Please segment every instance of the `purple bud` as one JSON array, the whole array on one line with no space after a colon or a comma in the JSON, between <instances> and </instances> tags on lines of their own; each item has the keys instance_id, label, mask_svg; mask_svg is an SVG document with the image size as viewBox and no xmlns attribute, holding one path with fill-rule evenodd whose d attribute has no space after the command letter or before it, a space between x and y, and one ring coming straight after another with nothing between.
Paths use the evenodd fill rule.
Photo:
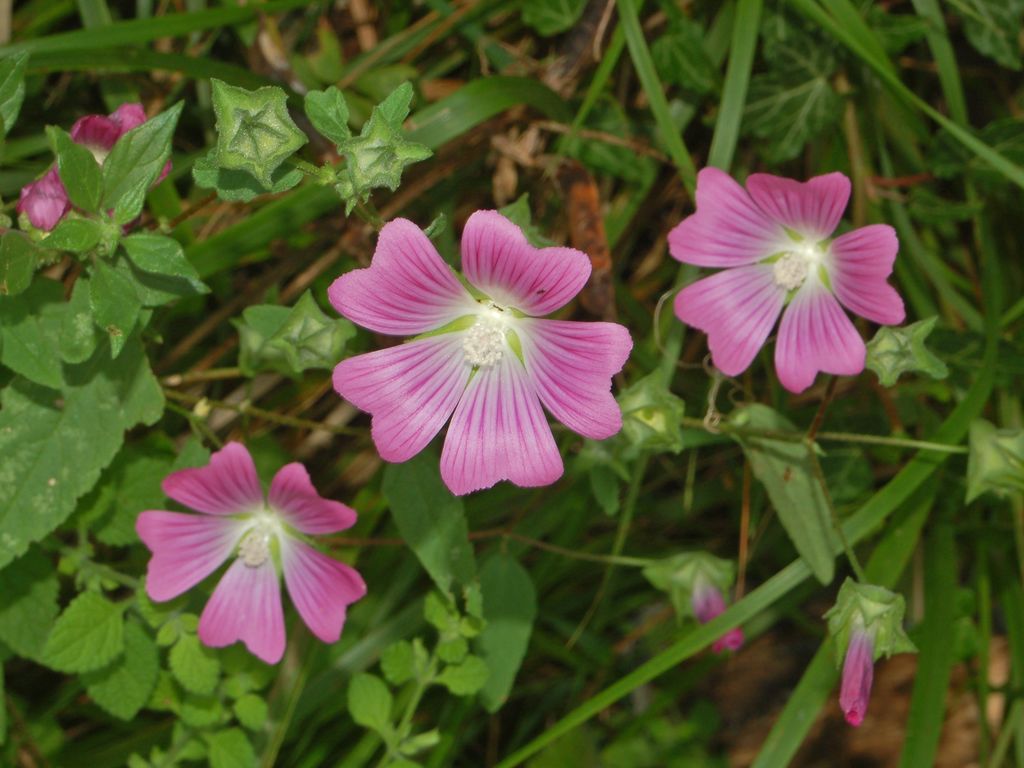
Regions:
<instances>
[{"instance_id":1,"label":"purple bud","mask_svg":"<svg viewBox=\"0 0 1024 768\"><path fill-rule=\"evenodd\" d=\"M704 579L698 579L692 594L692 606L694 614L700 623L707 623L722 613L725 609L725 604L723 596L719 589ZM741 628L733 628L715 641L712 647L716 653L721 653L727 650L735 651L743 645L744 637Z\"/></svg>"},{"instance_id":2,"label":"purple bud","mask_svg":"<svg viewBox=\"0 0 1024 768\"><path fill-rule=\"evenodd\" d=\"M840 695L840 704L847 722L854 727L859 726L863 721L867 708L873 680L873 662L874 643L872 635L860 628L856 628L852 631L844 662Z\"/></svg>"},{"instance_id":3,"label":"purple bud","mask_svg":"<svg viewBox=\"0 0 1024 768\"><path fill-rule=\"evenodd\" d=\"M38 229L48 231L53 229L70 208L70 203L56 166L52 166L40 179L22 188L17 206L17 212L26 214L32 225Z\"/></svg>"}]
</instances>

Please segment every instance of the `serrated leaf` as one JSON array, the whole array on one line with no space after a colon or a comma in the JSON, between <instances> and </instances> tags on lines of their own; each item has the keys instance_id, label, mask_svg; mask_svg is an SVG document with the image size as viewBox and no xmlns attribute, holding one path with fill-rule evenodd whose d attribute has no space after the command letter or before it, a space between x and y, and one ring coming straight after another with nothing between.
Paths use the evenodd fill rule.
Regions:
<instances>
[{"instance_id":1,"label":"serrated leaf","mask_svg":"<svg viewBox=\"0 0 1024 768\"><path fill-rule=\"evenodd\" d=\"M76 206L90 213L94 213L98 210L103 189L102 171L91 151L86 147L73 141L70 136L60 128L49 126L46 130L56 158L61 181L71 202Z\"/></svg>"},{"instance_id":2,"label":"serrated leaf","mask_svg":"<svg viewBox=\"0 0 1024 768\"><path fill-rule=\"evenodd\" d=\"M971 423L969 435L969 451L967 471L967 488L966 501L970 503L984 493L990 491L1005 497L1024 492L1024 429L1000 429L984 419L978 419Z\"/></svg>"},{"instance_id":3,"label":"serrated leaf","mask_svg":"<svg viewBox=\"0 0 1024 768\"><path fill-rule=\"evenodd\" d=\"M0 481L0 568L25 551L30 544L48 535L72 513L79 498L92 488L103 468L111 461L123 442L124 431L141 422L152 425L163 413L163 395L137 340L130 340L116 362L102 349L85 364L64 366L65 383L58 392L16 378L0 395Z\"/></svg>"},{"instance_id":4,"label":"serrated leaf","mask_svg":"<svg viewBox=\"0 0 1024 768\"><path fill-rule=\"evenodd\" d=\"M167 110L125 133L118 140L105 160L103 166L103 186L102 205L104 209L117 208L124 212L118 218L120 223L125 223L135 217L141 210L146 191L156 181L170 156L172 137L184 103L179 102ZM131 201L129 205L122 204L122 197Z\"/></svg>"},{"instance_id":5,"label":"serrated leaf","mask_svg":"<svg viewBox=\"0 0 1024 768\"><path fill-rule=\"evenodd\" d=\"M480 691L486 683L490 673L487 664L478 656L468 656L459 664L446 666L437 677L436 682L447 688L454 696L471 696Z\"/></svg>"},{"instance_id":6,"label":"serrated leaf","mask_svg":"<svg viewBox=\"0 0 1024 768\"><path fill-rule=\"evenodd\" d=\"M348 124L349 112L347 104L341 91L333 85L322 91L310 91L306 94L304 102L305 110L307 116L317 131L337 145L350 138L351 134Z\"/></svg>"},{"instance_id":7,"label":"serrated leaf","mask_svg":"<svg viewBox=\"0 0 1024 768\"><path fill-rule=\"evenodd\" d=\"M385 470L383 488L400 534L443 593L450 596L452 584L466 585L475 579L475 563L473 550L468 539L468 530L462 501L451 494L441 480L436 456L432 451L426 450L404 464L388 464Z\"/></svg>"},{"instance_id":8,"label":"serrated leaf","mask_svg":"<svg viewBox=\"0 0 1024 768\"><path fill-rule=\"evenodd\" d=\"M69 301L62 315L59 346L61 359L69 363L83 363L91 357L100 341L100 337L93 318L90 300L91 292L88 278L80 276L76 281Z\"/></svg>"},{"instance_id":9,"label":"serrated leaf","mask_svg":"<svg viewBox=\"0 0 1024 768\"><path fill-rule=\"evenodd\" d=\"M279 194L293 188L302 181L304 175L299 169L281 165L271 175L271 185L266 189L249 171L220 168L217 163L216 149L214 149L193 163L192 175L197 186L208 189L214 189L221 200L233 202L248 202L261 194Z\"/></svg>"},{"instance_id":10,"label":"serrated leaf","mask_svg":"<svg viewBox=\"0 0 1024 768\"><path fill-rule=\"evenodd\" d=\"M87 692L96 704L114 716L124 720L131 720L148 701L156 684L159 670L158 651L151 637L138 623L130 622L124 626L124 652L120 659L114 662L110 667L83 675L83 681L87 687Z\"/></svg>"},{"instance_id":11,"label":"serrated leaf","mask_svg":"<svg viewBox=\"0 0 1024 768\"><path fill-rule=\"evenodd\" d=\"M1021 29L1024 24L1024 3L1019 0L963 0L963 4L950 4L950 11L958 14L963 18L966 37L972 46L983 55L1010 69L1020 70L1022 66L1021 43Z\"/></svg>"},{"instance_id":12,"label":"serrated leaf","mask_svg":"<svg viewBox=\"0 0 1024 768\"><path fill-rule=\"evenodd\" d=\"M522 21L532 27L543 36L551 36L570 29L580 17L586 4L586 0L525 0L522 7Z\"/></svg>"},{"instance_id":13,"label":"serrated leaf","mask_svg":"<svg viewBox=\"0 0 1024 768\"><path fill-rule=\"evenodd\" d=\"M9 229L0 236L0 296L14 296L27 289L31 282L35 271L40 262L40 251L24 234Z\"/></svg>"},{"instance_id":14,"label":"serrated leaf","mask_svg":"<svg viewBox=\"0 0 1024 768\"><path fill-rule=\"evenodd\" d=\"M830 583L834 572L834 552L838 542L834 531L828 502L813 470L808 446L801 442L787 442L746 435L736 437L751 464L755 477L763 483L777 515L799 554L822 584ZM791 422L769 407L759 404L753 404L737 410L731 420L734 425L759 430L792 432L796 429Z\"/></svg>"},{"instance_id":15,"label":"serrated leaf","mask_svg":"<svg viewBox=\"0 0 1024 768\"><path fill-rule=\"evenodd\" d=\"M186 633L181 635L169 654L169 666L176 679L189 692L206 696L214 691L220 675L220 664L214 655L207 649L203 647L195 634Z\"/></svg>"},{"instance_id":16,"label":"serrated leaf","mask_svg":"<svg viewBox=\"0 0 1024 768\"><path fill-rule=\"evenodd\" d=\"M59 351L63 316L66 312L61 284L47 279L36 280L26 291L12 297L0 298L0 362L15 372L36 383L58 390L63 385L63 373Z\"/></svg>"},{"instance_id":17,"label":"serrated leaf","mask_svg":"<svg viewBox=\"0 0 1024 768\"><path fill-rule=\"evenodd\" d=\"M480 698L487 711L494 713L504 705L526 653L537 612L536 593L529 574L518 561L506 554L501 553L491 557L480 570L480 581L483 594L485 626L475 642L476 649L488 668L489 675L480 692Z\"/></svg>"},{"instance_id":18,"label":"serrated leaf","mask_svg":"<svg viewBox=\"0 0 1024 768\"><path fill-rule=\"evenodd\" d=\"M927 349L925 342L937 322L937 315L902 327L881 327L867 346L866 367L875 372L882 386L889 387L894 386L902 374L909 372L922 372L935 379L944 379L948 374L948 369L944 362Z\"/></svg>"},{"instance_id":19,"label":"serrated leaf","mask_svg":"<svg viewBox=\"0 0 1024 768\"><path fill-rule=\"evenodd\" d=\"M412 645L409 641L401 640L389 646L381 653L380 664L383 675L392 685L401 685L414 677L416 673L414 653Z\"/></svg>"},{"instance_id":20,"label":"serrated leaf","mask_svg":"<svg viewBox=\"0 0 1024 768\"><path fill-rule=\"evenodd\" d=\"M672 21L666 32L651 45L651 54L658 73L663 81L673 83L696 94L710 93L716 87L718 72L705 48L706 32L696 23L684 17Z\"/></svg>"},{"instance_id":21,"label":"serrated leaf","mask_svg":"<svg viewBox=\"0 0 1024 768\"><path fill-rule=\"evenodd\" d=\"M90 279L90 307L94 321L98 328L108 335L114 358L119 355L136 324L142 305L133 282L121 271L115 269L103 261L96 261Z\"/></svg>"},{"instance_id":22,"label":"serrated leaf","mask_svg":"<svg viewBox=\"0 0 1024 768\"><path fill-rule=\"evenodd\" d=\"M16 121L23 103L25 94L24 76L28 59L28 53L19 53L0 59L0 118L4 135L10 132Z\"/></svg>"},{"instance_id":23,"label":"serrated leaf","mask_svg":"<svg viewBox=\"0 0 1024 768\"><path fill-rule=\"evenodd\" d=\"M929 163L936 176L946 179L958 178L965 175L981 183L995 187L1004 187L1007 182L1006 178L986 161L965 148L959 143L944 133L938 136L935 145L928 154ZM1024 120L1015 117L995 119L977 133L978 138L1011 162L1019 165L1024 164Z\"/></svg>"},{"instance_id":24,"label":"serrated leaf","mask_svg":"<svg viewBox=\"0 0 1024 768\"><path fill-rule=\"evenodd\" d=\"M554 241L546 237L538 228L533 225L528 193L523 193L513 202L499 209L500 214L514 223L523 232L530 244L537 248L551 247L557 245Z\"/></svg>"},{"instance_id":25,"label":"serrated leaf","mask_svg":"<svg viewBox=\"0 0 1024 768\"><path fill-rule=\"evenodd\" d=\"M102 240L104 233L104 228L99 222L90 219L72 218L64 218L45 239L44 244L49 248L77 253L85 253L94 249Z\"/></svg>"},{"instance_id":26,"label":"serrated leaf","mask_svg":"<svg viewBox=\"0 0 1024 768\"><path fill-rule=\"evenodd\" d=\"M124 624L123 609L97 593L89 591L78 595L68 606L57 620L48 638L41 657L42 663L56 670L64 672L87 672L104 667L120 655L124 649Z\"/></svg>"},{"instance_id":27,"label":"serrated leaf","mask_svg":"<svg viewBox=\"0 0 1024 768\"><path fill-rule=\"evenodd\" d=\"M357 724L383 735L392 733L392 714L393 698L385 683L375 676L367 673L360 673L353 676L348 687L347 698L349 712L352 718Z\"/></svg>"},{"instance_id":28,"label":"serrated leaf","mask_svg":"<svg viewBox=\"0 0 1024 768\"><path fill-rule=\"evenodd\" d=\"M285 92L277 86L266 86L253 91L229 85L217 79L212 79L212 97L217 126L217 162L220 168L244 171L250 174L267 190L273 186L272 173L285 161L309 140L289 116Z\"/></svg>"},{"instance_id":29,"label":"serrated leaf","mask_svg":"<svg viewBox=\"0 0 1024 768\"><path fill-rule=\"evenodd\" d=\"M237 720L246 728L252 731L260 731L266 726L268 718L268 709L267 704L263 697L253 694L245 694L235 701L233 708Z\"/></svg>"},{"instance_id":30,"label":"serrated leaf","mask_svg":"<svg viewBox=\"0 0 1024 768\"><path fill-rule=\"evenodd\" d=\"M186 280L199 293L205 293L210 290L201 280L195 268L186 257L180 243L172 238L157 234L139 233L124 238L121 243L131 261L140 269L146 272Z\"/></svg>"},{"instance_id":31,"label":"serrated leaf","mask_svg":"<svg viewBox=\"0 0 1024 768\"><path fill-rule=\"evenodd\" d=\"M256 755L249 739L240 728L230 728L204 736L208 746L209 765L213 768L252 768L257 764Z\"/></svg>"},{"instance_id":32,"label":"serrated leaf","mask_svg":"<svg viewBox=\"0 0 1024 768\"><path fill-rule=\"evenodd\" d=\"M0 571L0 595L4 596L0 604L0 640L16 653L27 658L36 658L43 647L59 611L57 600L59 584L54 563L36 548L32 548L23 556Z\"/></svg>"}]
</instances>

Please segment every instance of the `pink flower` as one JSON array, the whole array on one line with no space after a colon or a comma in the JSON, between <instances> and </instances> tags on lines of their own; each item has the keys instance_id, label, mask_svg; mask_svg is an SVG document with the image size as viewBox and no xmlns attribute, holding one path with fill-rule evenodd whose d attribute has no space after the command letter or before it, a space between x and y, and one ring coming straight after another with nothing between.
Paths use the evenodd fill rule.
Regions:
<instances>
[{"instance_id":1,"label":"pink flower","mask_svg":"<svg viewBox=\"0 0 1024 768\"><path fill-rule=\"evenodd\" d=\"M461 245L463 269L473 294L443 261L426 235L410 221L398 219L384 226L370 267L341 275L328 290L333 307L349 319L381 334L417 336L407 343L344 360L334 369L334 387L343 397L372 415L372 435L382 459L402 463L422 451L451 417L441 457L441 475L451 492L462 495L506 479L522 487L552 484L563 472L562 460L541 406L572 430L594 439L605 439L621 429L621 413L610 391L612 375L621 369L633 345L627 330L618 324L540 319L565 305L582 289L592 271L587 254L568 248L533 248L515 224L493 211L477 211L466 224Z\"/></svg>"},{"instance_id":2,"label":"pink flower","mask_svg":"<svg viewBox=\"0 0 1024 768\"><path fill-rule=\"evenodd\" d=\"M725 603L721 591L706 579L701 578L696 581L691 598L691 603L695 617L701 624L705 624L725 611ZM744 636L742 630L738 627L730 630L715 641L712 647L716 653L721 653L727 650L737 651L744 643Z\"/></svg>"},{"instance_id":3,"label":"pink flower","mask_svg":"<svg viewBox=\"0 0 1024 768\"><path fill-rule=\"evenodd\" d=\"M851 725L858 726L862 723L868 706L873 679L874 645L872 635L860 626L852 630L843 666L840 696L840 705L844 713L846 721Z\"/></svg>"},{"instance_id":4,"label":"pink flower","mask_svg":"<svg viewBox=\"0 0 1024 768\"><path fill-rule=\"evenodd\" d=\"M849 179L838 172L812 178L806 184L766 174L751 174L745 189L719 169L705 168L698 174L697 211L674 228L667 237L672 256L685 263L726 269L685 287L675 298L675 312L682 321L707 332L714 364L727 375L736 376L749 366L782 314L774 360L781 384L794 393L811 386L818 371L854 376L864 370L866 345L841 307L881 324L899 324L905 317L902 299L887 282L899 246L893 228L887 225L867 225L830 240L851 194Z\"/></svg>"},{"instance_id":5,"label":"pink flower","mask_svg":"<svg viewBox=\"0 0 1024 768\"><path fill-rule=\"evenodd\" d=\"M88 148L101 166L119 138L130 130L145 122L146 118L142 105L137 103L122 104L111 116L89 115L76 120L69 133L73 141ZM52 230L72 207L55 164L40 178L22 188L17 208L18 213L24 212L33 226L44 231ZM160 181L168 174L172 163L168 161L161 173Z\"/></svg>"},{"instance_id":6,"label":"pink flower","mask_svg":"<svg viewBox=\"0 0 1024 768\"><path fill-rule=\"evenodd\" d=\"M222 647L241 640L252 653L269 664L281 660L285 645L285 629L279 583L279 568L299 615L318 639L331 644L339 639L348 606L365 595L366 587L356 570L315 550L300 536L333 533L353 526L357 514L346 505L319 497L304 467L298 463L286 464L274 477L265 500L250 452L239 443L230 443L211 456L208 466L177 471L166 477L161 486L168 497L203 514L198 515L165 511L144 511L137 517L136 531L153 554L148 567L146 583L148 596L156 602L173 599L205 579L229 558L234 558L201 614L198 630L199 637L207 646Z\"/></svg>"}]
</instances>

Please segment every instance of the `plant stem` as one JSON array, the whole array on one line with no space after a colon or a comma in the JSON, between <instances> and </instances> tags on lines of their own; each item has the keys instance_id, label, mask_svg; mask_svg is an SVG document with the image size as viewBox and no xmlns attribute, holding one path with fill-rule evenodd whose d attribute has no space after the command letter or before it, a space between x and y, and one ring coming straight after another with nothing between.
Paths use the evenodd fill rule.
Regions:
<instances>
[{"instance_id":1,"label":"plant stem","mask_svg":"<svg viewBox=\"0 0 1024 768\"><path fill-rule=\"evenodd\" d=\"M828 508L834 529L858 582L867 582L864 570L857 556L845 534L842 525L830 496L825 476L817 456L813 440L807 439L805 445L814 475L819 484Z\"/></svg>"},{"instance_id":2,"label":"plant stem","mask_svg":"<svg viewBox=\"0 0 1024 768\"><path fill-rule=\"evenodd\" d=\"M213 409L225 409L234 411L241 414L287 426L303 429L325 431L345 435L360 435L363 431L353 428L289 416L253 406L247 401L235 403L187 394L165 387L163 392L167 398L188 405L195 405L201 402Z\"/></svg>"}]
</instances>

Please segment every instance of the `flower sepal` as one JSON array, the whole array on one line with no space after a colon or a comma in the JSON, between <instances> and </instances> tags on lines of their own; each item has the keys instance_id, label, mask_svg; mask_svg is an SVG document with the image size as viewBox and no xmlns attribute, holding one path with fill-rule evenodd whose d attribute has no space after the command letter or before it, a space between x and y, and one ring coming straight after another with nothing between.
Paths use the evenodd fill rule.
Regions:
<instances>
[{"instance_id":1,"label":"flower sepal","mask_svg":"<svg viewBox=\"0 0 1024 768\"><path fill-rule=\"evenodd\" d=\"M837 668L842 666L854 634L860 632L873 636L873 650L872 661L876 661L883 656L887 658L896 653L916 653L917 649L903 629L905 602L902 595L876 585L857 583L847 577L840 589L836 603L823 617L827 619L829 634L835 640Z\"/></svg>"}]
</instances>

